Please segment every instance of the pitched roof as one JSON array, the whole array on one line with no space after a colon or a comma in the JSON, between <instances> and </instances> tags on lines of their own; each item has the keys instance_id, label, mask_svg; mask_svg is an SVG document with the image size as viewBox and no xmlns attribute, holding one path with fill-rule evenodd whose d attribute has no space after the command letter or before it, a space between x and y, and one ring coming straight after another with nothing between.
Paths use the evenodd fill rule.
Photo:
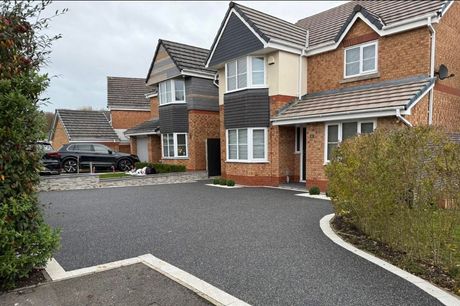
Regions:
<instances>
[{"instance_id":1,"label":"pitched roof","mask_svg":"<svg viewBox=\"0 0 460 306\"><path fill-rule=\"evenodd\" d=\"M354 114L385 110L396 109L406 110L421 97L425 95L434 84L434 78L428 78L425 76L417 76L399 80L385 81L377 83L335 90L320 92L306 95L300 100L293 103L280 111L273 121L287 120L308 119L311 121L324 121L326 116L333 116Z\"/></svg>"},{"instance_id":2,"label":"pitched roof","mask_svg":"<svg viewBox=\"0 0 460 306\"><path fill-rule=\"evenodd\" d=\"M449 133L448 135L450 139L454 142L458 144L460 144L460 133Z\"/></svg>"},{"instance_id":3,"label":"pitched roof","mask_svg":"<svg viewBox=\"0 0 460 306\"><path fill-rule=\"evenodd\" d=\"M304 46L307 32L306 29L294 24L276 17L230 1L229 8L234 8L246 22L250 24L255 31L267 42L273 39L277 39L289 42L297 45Z\"/></svg>"},{"instance_id":4,"label":"pitched roof","mask_svg":"<svg viewBox=\"0 0 460 306\"><path fill-rule=\"evenodd\" d=\"M380 29L383 25L387 26L399 22L403 20L420 16L430 13L433 14L443 9L448 2L447 0L437 1L362 1L358 0L349 2L320 13L305 18L298 21L296 25L309 30L309 47L332 41L336 41L357 12L361 12L375 25Z\"/></svg>"},{"instance_id":5,"label":"pitched roof","mask_svg":"<svg viewBox=\"0 0 460 306\"><path fill-rule=\"evenodd\" d=\"M105 112L101 111L70 110L66 109L56 109L56 115L61 121L69 138L70 141L87 141L110 140L119 141L119 138L113 129Z\"/></svg>"},{"instance_id":6,"label":"pitched roof","mask_svg":"<svg viewBox=\"0 0 460 306\"><path fill-rule=\"evenodd\" d=\"M150 110L150 103L145 95L152 92L153 89L145 85L145 80L141 78L116 77L108 76L107 79L107 104L109 108L135 109L138 110Z\"/></svg>"},{"instance_id":7,"label":"pitched roof","mask_svg":"<svg viewBox=\"0 0 460 306\"><path fill-rule=\"evenodd\" d=\"M128 136L135 135L139 135L143 134L146 135L151 134L155 134L159 133L160 124L159 119L160 118L153 118L141 123L136 126L125 131L124 134Z\"/></svg>"}]
</instances>

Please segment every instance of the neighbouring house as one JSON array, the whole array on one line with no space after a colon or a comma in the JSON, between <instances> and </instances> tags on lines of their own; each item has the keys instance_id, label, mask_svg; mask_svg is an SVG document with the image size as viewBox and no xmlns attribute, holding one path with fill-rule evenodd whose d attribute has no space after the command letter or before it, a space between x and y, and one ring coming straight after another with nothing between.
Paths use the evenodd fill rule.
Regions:
<instances>
[{"instance_id":1,"label":"neighbouring house","mask_svg":"<svg viewBox=\"0 0 460 306\"><path fill-rule=\"evenodd\" d=\"M112 127L109 120L110 116L109 112L105 111L70 110L66 109L56 109L53 123L49 135L49 139L55 149L59 149L63 145L69 143L82 143L86 142L93 143L101 143L117 151L119 150L120 139Z\"/></svg>"},{"instance_id":2,"label":"neighbouring house","mask_svg":"<svg viewBox=\"0 0 460 306\"><path fill-rule=\"evenodd\" d=\"M256 10L231 2L206 60L206 67L218 70L222 175L239 183L253 185L276 185L289 181L305 182L307 187L318 186L324 191L328 188L324 169L335 147L348 138L383 127L412 126L431 124L442 127L451 133L460 131L460 43L460 4L450 1L351 1L326 11L300 20L294 24Z\"/></svg>"},{"instance_id":3,"label":"neighbouring house","mask_svg":"<svg viewBox=\"0 0 460 306\"><path fill-rule=\"evenodd\" d=\"M158 88L158 94L150 96L151 115L149 120L125 132L125 135L130 136L132 153L136 153L151 162L158 162L185 165L188 171L207 170L213 174L220 173L219 123L218 86L215 82L216 70L209 68L205 68L205 61L209 50L166 40L159 40L145 81L147 86ZM217 160L217 166L214 162L209 170L210 160Z\"/></svg>"},{"instance_id":4,"label":"neighbouring house","mask_svg":"<svg viewBox=\"0 0 460 306\"><path fill-rule=\"evenodd\" d=\"M145 79L139 78L117 77L107 76L107 107L110 113L110 123L120 139L119 150L126 153L130 153L130 142L124 133L127 129L132 128L150 118L151 116L150 104L148 96L156 93L154 88L145 86Z\"/></svg>"}]
</instances>

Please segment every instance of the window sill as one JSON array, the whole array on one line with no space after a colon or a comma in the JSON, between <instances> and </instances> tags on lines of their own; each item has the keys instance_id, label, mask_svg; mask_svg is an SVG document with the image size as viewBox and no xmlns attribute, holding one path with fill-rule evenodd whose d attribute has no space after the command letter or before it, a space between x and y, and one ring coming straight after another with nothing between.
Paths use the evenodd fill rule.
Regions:
<instances>
[{"instance_id":1,"label":"window sill","mask_svg":"<svg viewBox=\"0 0 460 306\"><path fill-rule=\"evenodd\" d=\"M270 163L270 162L266 160L256 161L240 160L227 160L224 162L229 163L234 163L251 164L266 164Z\"/></svg>"},{"instance_id":2,"label":"window sill","mask_svg":"<svg viewBox=\"0 0 460 306\"><path fill-rule=\"evenodd\" d=\"M237 89L229 91L227 91L223 94L225 94L233 93L246 90L251 89L268 89L268 86L266 85L263 85L259 86L254 86L242 88Z\"/></svg>"},{"instance_id":3,"label":"window sill","mask_svg":"<svg viewBox=\"0 0 460 306\"><path fill-rule=\"evenodd\" d=\"M188 157L163 157L162 160L187 160L190 158Z\"/></svg>"},{"instance_id":4,"label":"window sill","mask_svg":"<svg viewBox=\"0 0 460 306\"><path fill-rule=\"evenodd\" d=\"M345 78L338 83L342 84L359 81L367 80L371 79L380 78L380 73L375 73L367 74L355 76L347 78Z\"/></svg>"},{"instance_id":5,"label":"window sill","mask_svg":"<svg viewBox=\"0 0 460 306\"><path fill-rule=\"evenodd\" d=\"M159 107L164 106L178 104L186 104L186 101L178 101L176 102L170 102L158 105L161 106Z\"/></svg>"}]
</instances>

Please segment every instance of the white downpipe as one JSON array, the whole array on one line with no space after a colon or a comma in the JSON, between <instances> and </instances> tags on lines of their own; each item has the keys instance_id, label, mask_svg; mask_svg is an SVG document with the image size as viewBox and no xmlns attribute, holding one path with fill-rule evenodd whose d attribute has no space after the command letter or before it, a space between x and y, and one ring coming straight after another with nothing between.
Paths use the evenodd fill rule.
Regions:
<instances>
[{"instance_id":1,"label":"white downpipe","mask_svg":"<svg viewBox=\"0 0 460 306\"><path fill-rule=\"evenodd\" d=\"M436 31L432 25L432 21L431 17L428 17L428 27L431 33L430 38L431 36L431 42L430 63L430 77L433 78L434 76L435 57L436 43ZM428 124L432 126L433 118L433 107L434 91L434 87L433 87L430 92L429 99L429 103Z\"/></svg>"},{"instance_id":2,"label":"white downpipe","mask_svg":"<svg viewBox=\"0 0 460 306\"><path fill-rule=\"evenodd\" d=\"M396 116L398 119L409 127L413 127L412 123L402 116L400 112L400 109L396 109Z\"/></svg>"},{"instance_id":3,"label":"white downpipe","mask_svg":"<svg viewBox=\"0 0 460 306\"><path fill-rule=\"evenodd\" d=\"M218 71L214 76L213 84L217 87L219 88L219 84L216 83L218 75Z\"/></svg>"},{"instance_id":4,"label":"white downpipe","mask_svg":"<svg viewBox=\"0 0 460 306\"><path fill-rule=\"evenodd\" d=\"M298 99L301 100L302 94L302 54L300 54L299 57L299 68L298 85Z\"/></svg>"},{"instance_id":5,"label":"white downpipe","mask_svg":"<svg viewBox=\"0 0 460 306\"><path fill-rule=\"evenodd\" d=\"M302 87L303 75L302 71L303 71L302 59L305 55L307 63L308 66L308 59L306 56L306 52L307 48L308 50L309 42L309 30L307 30L306 34L306 38L304 47L301 52L301 53L299 56L299 71L298 90L298 99L300 100L302 96ZM305 72L307 77L308 79L308 71ZM308 86L308 80L306 80L306 86Z\"/></svg>"}]
</instances>

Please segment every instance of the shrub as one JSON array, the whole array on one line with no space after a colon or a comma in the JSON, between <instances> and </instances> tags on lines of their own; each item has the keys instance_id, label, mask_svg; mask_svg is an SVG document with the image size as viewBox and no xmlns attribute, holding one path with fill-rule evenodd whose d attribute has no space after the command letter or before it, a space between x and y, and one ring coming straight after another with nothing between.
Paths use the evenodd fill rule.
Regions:
<instances>
[{"instance_id":1,"label":"shrub","mask_svg":"<svg viewBox=\"0 0 460 306\"><path fill-rule=\"evenodd\" d=\"M426 260L448 271L460 265L460 214L459 210L460 192L460 146L449 141L445 133L429 127L377 130L372 134L359 136L344 142L334 152L332 160L326 168L326 172L329 179L329 190L333 195L333 203L336 213L353 224L372 238L383 242L395 249L406 253L409 260ZM450 209L441 209L438 205L446 200L450 203Z\"/></svg>"},{"instance_id":2,"label":"shrub","mask_svg":"<svg viewBox=\"0 0 460 306\"><path fill-rule=\"evenodd\" d=\"M235 186L235 181L233 180L227 180L226 184L227 182L227 186Z\"/></svg>"},{"instance_id":3,"label":"shrub","mask_svg":"<svg viewBox=\"0 0 460 306\"><path fill-rule=\"evenodd\" d=\"M309 190L309 194L312 195L320 195L320 188L316 186L312 186Z\"/></svg>"},{"instance_id":4,"label":"shrub","mask_svg":"<svg viewBox=\"0 0 460 306\"><path fill-rule=\"evenodd\" d=\"M219 184L222 185L227 185L227 180L223 178L222 177L219 181Z\"/></svg>"},{"instance_id":5,"label":"shrub","mask_svg":"<svg viewBox=\"0 0 460 306\"><path fill-rule=\"evenodd\" d=\"M150 167L155 169L156 173L162 173L181 172L185 172L187 168L183 165L177 165L167 164L155 163L141 162L137 162L135 165L137 169L143 168L146 167Z\"/></svg>"},{"instance_id":6,"label":"shrub","mask_svg":"<svg viewBox=\"0 0 460 306\"><path fill-rule=\"evenodd\" d=\"M59 233L48 226L44 221L36 189L39 182L38 170L40 166L41 153L36 151L32 144L45 137L43 130L45 122L44 114L38 108L43 101L39 98L47 88L49 81L48 76L39 73L48 56L51 43L60 36L52 37L39 33L48 26L49 19L40 17L48 3L40 3L20 1L16 2L3 1L0 5L0 27L1 31L0 48L0 186L0 289L12 288L17 280L27 276L33 268L43 267L59 245Z\"/></svg>"},{"instance_id":7,"label":"shrub","mask_svg":"<svg viewBox=\"0 0 460 306\"><path fill-rule=\"evenodd\" d=\"M213 184L216 185L220 184L220 178L214 178L213 180Z\"/></svg>"}]
</instances>

